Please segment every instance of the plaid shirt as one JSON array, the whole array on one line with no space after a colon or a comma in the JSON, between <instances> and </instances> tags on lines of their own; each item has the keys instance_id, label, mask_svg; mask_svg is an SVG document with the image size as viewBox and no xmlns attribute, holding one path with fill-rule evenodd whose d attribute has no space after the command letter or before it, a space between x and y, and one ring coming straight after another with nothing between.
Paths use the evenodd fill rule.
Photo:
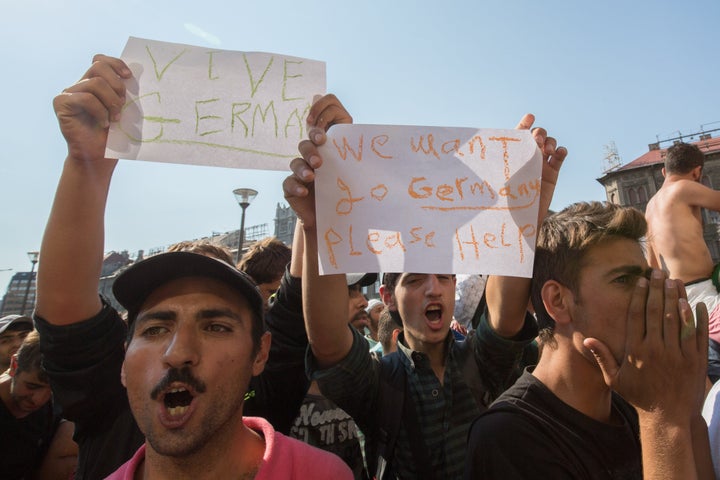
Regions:
<instances>
[{"instance_id":1,"label":"plaid shirt","mask_svg":"<svg viewBox=\"0 0 720 480\"><path fill-rule=\"evenodd\" d=\"M442 385L435 375L425 354L410 350L401 337L398 344L401 360L407 371L411 401L415 405L424 441L437 477L444 479L458 479L462 477L465 464L467 436L471 422L482 412L463 378L458 353L459 348L450 331L447 338L446 366ZM378 417L373 409L379 390L379 361L369 353L367 343L361 335L353 331L354 339L350 352L342 361L328 369L318 371L310 351L307 364L309 376L317 381L323 394L347 412L366 435L374 431ZM505 339L495 334L483 316L477 330L468 337L478 369L491 381L502 384L508 380L524 349L537 335L537 328L532 317L528 316L521 332L514 339ZM411 452L406 429L401 424L392 465L399 479L416 479L416 468Z\"/></svg>"}]
</instances>

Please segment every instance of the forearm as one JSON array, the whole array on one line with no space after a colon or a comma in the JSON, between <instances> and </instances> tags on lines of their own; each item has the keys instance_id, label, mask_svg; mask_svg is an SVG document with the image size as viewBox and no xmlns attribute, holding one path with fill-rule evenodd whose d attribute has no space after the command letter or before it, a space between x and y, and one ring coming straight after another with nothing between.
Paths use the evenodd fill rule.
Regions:
<instances>
[{"instance_id":1,"label":"forearm","mask_svg":"<svg viewBox=\"0 0 720 480\"><path fill-rule=\"evenodd\" d=\"M698 414L693 420L691 425L692 447L697 474L697 479L715 479L707 425L703 417Z\"/></svg>"},{"instance_id":2,"label":"forearm","mask_svg":"<svg viewBox=\"0 0 720 480\"><path fill-rule=\"evenodd\" d=\"M529 301L531 280L527 278L499 276L492 276L488 278L486 289L486 298L489 316L488 320L491 327L498 335L507 338L515 336L523 327Z\"/></svg>"},{"instance_id":3,"label":"forearm","mask_svg":"<svg viewBox=\"0 0 720 480\"><path fill-rule=\"evenodd\" d=\"M291 259L289 270L291 276L298 278L302 277L302 270L305 239L301 221L297 221L296 224L293 239Z\"/></svg>"},{"instance_id":4,"label":"forearm","mask_svg":"<svg viewBox=\"0 0 720 480\"><path fill-rule=\"evenodd\" d=\"M690 480L698 478L698 472L695 461L693 436L690 424L684 425L671 422L658 418L656 414L650 413L643 413L639 411L640 435L641 439L643 472L644 480Z\"/></svg>"},{"instance_id":5,"label":"forearm","mask_svg":"<svg viewBox=\"0 0 720 480\"><path fill-rule=\"evenodd\" d=\"M42 242L38 276L36 309L38 314L53 324L71 324L91 317L100 311L101 305L98 295L98 284L102 265L104 241L104 212L111 176L117 161L108 159L91 162L68 158L65 163Z\"/></svg>"},{"instance_id":6,"label":"forearm","mask_svg":"<svg viewBox=\"0 0 720 480\"><path fill-rule=\"evenodd\" d=\"M319 275L317 234L315 228L304 228L303 272L302 277L303 309L308 340L311 347L319 368L325 368L335 364L346 356L352 345L352 334L348 327L348 305L349 301L347 285L344 275Z\"/></svg>"}]
</instances>

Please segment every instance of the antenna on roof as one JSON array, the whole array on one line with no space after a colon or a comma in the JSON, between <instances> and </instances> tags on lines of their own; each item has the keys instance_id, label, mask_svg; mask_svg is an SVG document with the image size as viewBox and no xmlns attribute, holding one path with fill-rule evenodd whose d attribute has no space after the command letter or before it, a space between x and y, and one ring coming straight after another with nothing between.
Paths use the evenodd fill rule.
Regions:
<instances>
[{"instance_id":1,"label":"antenna on roof","mask_svg":"<svg viewBox=\"0 0 720 480\"><path fill-rule=\"evenodd\" d=\"M621 166L621 159L618 152L616 145L614 141L610 141L608 144L604 145L605 154L603 158L603 173L607 173L611 171L615 170Z\"/></svg>"}]
</instances>

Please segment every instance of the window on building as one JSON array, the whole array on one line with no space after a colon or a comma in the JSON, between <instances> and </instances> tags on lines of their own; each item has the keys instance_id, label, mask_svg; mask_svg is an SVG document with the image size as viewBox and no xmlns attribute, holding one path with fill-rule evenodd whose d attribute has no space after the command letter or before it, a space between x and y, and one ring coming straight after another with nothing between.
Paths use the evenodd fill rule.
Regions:
<instances>
[{"instance_id":1,"label":"window on building","mask_svg":"<svg viewBox=\"0 0 720 480\"><path fill-rule=\"evenodd\" d=\"M632 205L636 205L638 202L638 197L636 192L634 188L629 188L628 190L629 204Z\"/></svg>"}]
</instances>

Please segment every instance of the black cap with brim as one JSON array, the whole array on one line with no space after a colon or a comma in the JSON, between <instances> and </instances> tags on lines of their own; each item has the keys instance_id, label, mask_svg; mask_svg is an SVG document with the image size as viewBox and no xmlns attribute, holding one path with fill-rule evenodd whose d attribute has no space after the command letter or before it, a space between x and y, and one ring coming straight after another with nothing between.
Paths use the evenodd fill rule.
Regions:
<instances>
[{"instance_id":1,"label":"black cap with brim","mask_svg":"<svg viewBox=\"0 0 720 480\"><path fill-rule=\"evenodd\" d=\"M185 277L205 277L214 279L224 283L240 292L247 300L253 313L259 318L263 319L263 299L254 282L248 275L223 261L203 255L187 252L170 252L151 256L131 266L119 275L113 285L113 293L117 301L133 316L137 314L142 305L154 290L171 281Z\"/></svg>"}]
</instances>

